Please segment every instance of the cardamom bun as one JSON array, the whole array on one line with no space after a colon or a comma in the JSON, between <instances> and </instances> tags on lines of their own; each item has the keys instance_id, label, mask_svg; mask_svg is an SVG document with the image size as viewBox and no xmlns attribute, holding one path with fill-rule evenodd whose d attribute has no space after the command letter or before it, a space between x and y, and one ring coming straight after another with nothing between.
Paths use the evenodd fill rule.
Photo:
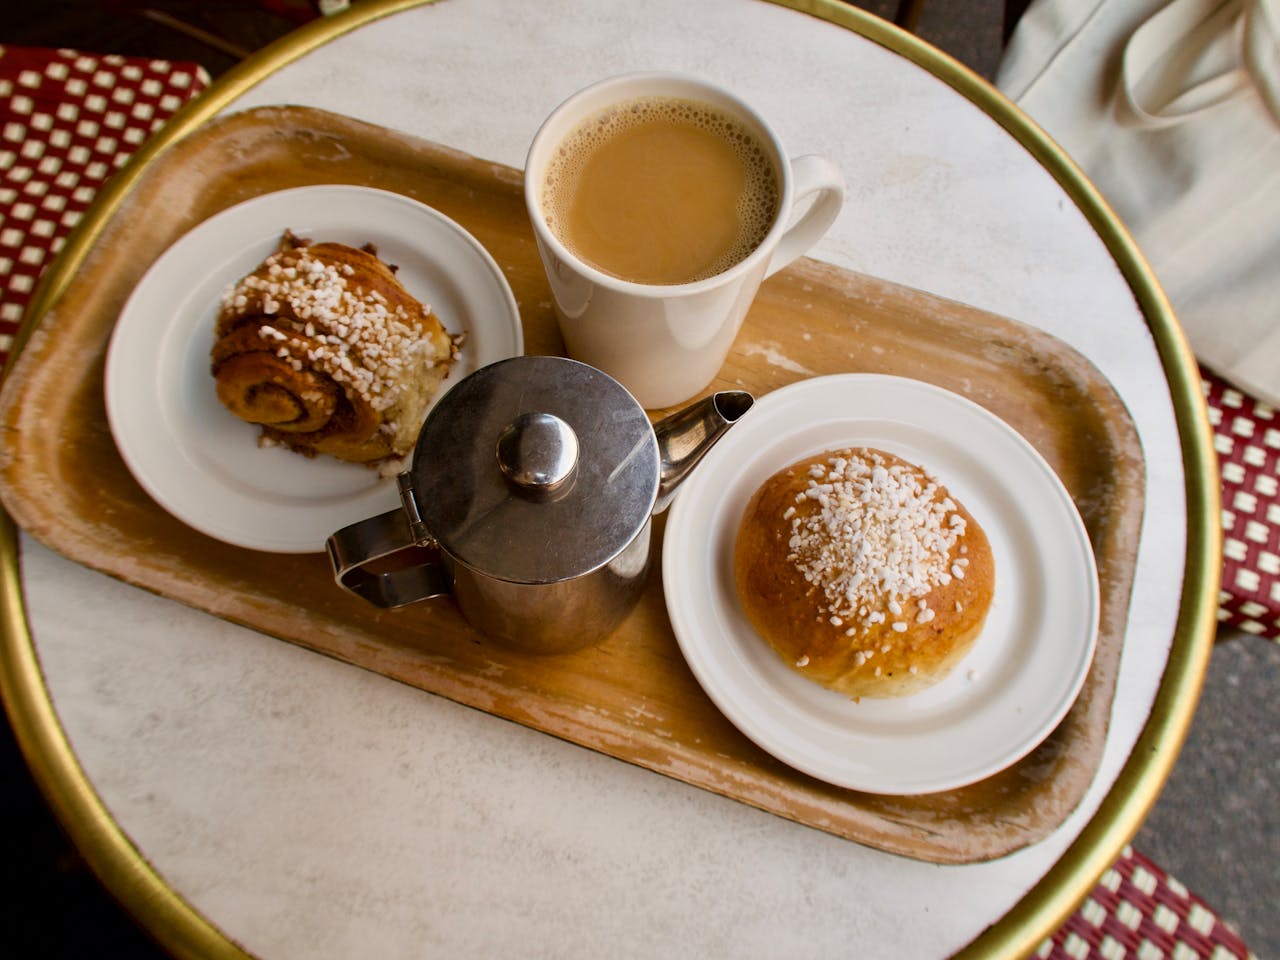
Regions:
<instances>
[{"instance_id":1,"label":"cardamom bun","mask_svg":"<svg viewBox=\"0 0 1280 960\"><path fill-rule=\"evenodd\" d=\"M922 468L886 451L862 447L829 451L794 463L770 477L752 497L741 520L734 551L735 586L741 605L754 628L789 666L817 683L855 699L902 697L921 691L946 677L977 641L994 597L995 570L991 546L981 526L941 483Z\"/></svg>"}]
</instances>

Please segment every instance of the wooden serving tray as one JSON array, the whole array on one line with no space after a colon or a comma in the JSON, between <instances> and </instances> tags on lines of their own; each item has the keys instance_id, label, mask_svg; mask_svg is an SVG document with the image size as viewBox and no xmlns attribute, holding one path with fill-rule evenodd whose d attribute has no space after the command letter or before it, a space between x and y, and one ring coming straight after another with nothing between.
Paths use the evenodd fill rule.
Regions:
<instances>
[{"instance_id":1,"label":"wooden serving tray","mask_svg":"<svg viewBox=\"0 0 1280 960\"><path fill-rule=\"evenodd\" d=\"M964 394L996 413L1029 439L1057 471L1081 511L1095 550L1101 579L1102 617L1097 653L1082 695L1060 727L1031 755L998 775L966 788L918 797L879 796L839 789L794 771L757 748L719 713L685 665L667 617L657 562L638 608L602 644L575 654L540 659L496 649L468 627L448 599L382 612L336 588L324 555L269 555L210 540L170 516L143 493L117 454L106 420L103 396L104 355L115 319L137 280L171 243L213 213L252 196L302 184L355 183L401 192L441 210L473 233L501 265L518 300L529 353L560 353L562 348L522 199L521 172L347 118L304 108L264 108L213 121L156 159L108 222L72 282L33 333L0 394L0 496L20 526L74 560L197 608L819 829L903 855L939 862L972 862L1001 856L1049 835L1077 805L1096 771L1103 747L1124 633L1143 503L1144 469L1139 440L1125 408L1099 372L1078 353L1041 332L964 305L804 259L766 281L715 387L743 387L760 395L806 376L855 371L890 373L930 381ZM661 550L662 522L655 522L655 559Z\"/></svg>"}]
</instances>

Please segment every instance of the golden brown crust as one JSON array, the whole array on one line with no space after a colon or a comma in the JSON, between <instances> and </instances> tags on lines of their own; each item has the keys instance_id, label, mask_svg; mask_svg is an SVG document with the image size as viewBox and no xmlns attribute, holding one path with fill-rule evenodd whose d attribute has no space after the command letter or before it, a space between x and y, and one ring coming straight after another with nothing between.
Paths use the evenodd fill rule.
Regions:
<instances>
[{"instance_id":1,"label":"golden brown crust","mask_svg":"<svg viewBox=\"0 0 1280 960\"><path fill-rule=\"evenodd\" d=\"M827 452L798 462L771 476L750 501L741 522L734 553L735 584L742 607L758 633L787 664L819 684L854 698L904 696L921 690L943 679L969 650L982 629L994 592L994 562L987 536L968 511L922 469L882 450L852 448Z\"/></svg>"},{"instance_id":2,"label":"golden brown crust","mask_svg":"<svg viewBox=\"0 0 1280 960\"><path fill-rule=\"evenodd\" d=\"M219 399L238 418L261 425L264 441L278 443L309 456L325 453L346 461L375 464L406 456L412 451L425 411L456 355L456 344L430 309L410 295L372 247L360 249L337 243L310 243L285 232L278 250L223 295L210 364Z\"/></svg>"}]
</instances>

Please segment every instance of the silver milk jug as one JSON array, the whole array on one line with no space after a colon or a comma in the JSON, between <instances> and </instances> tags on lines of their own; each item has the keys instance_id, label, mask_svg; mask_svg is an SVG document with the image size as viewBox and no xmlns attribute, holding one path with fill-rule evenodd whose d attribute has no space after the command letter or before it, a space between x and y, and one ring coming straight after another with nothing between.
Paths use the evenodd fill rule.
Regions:
<instances>
[{"instance_id":1,"label":"silver milk jug","mask_svg":"<svg viewBox=\"0 0 1280 960\"><path fill-rule=\"evenodd\" d=\"M453 386L430 412L417 439L412 467L397 478L402 506L338 530L326 541L338 584L380 607L390 608L449 593L472 626L502 645L532 653L566 653L596 643L614 629L639 598L650 560L651 517L666 508L677 487L719 437L753 405L752 395L739 391L718 392L652 425L636 398L611 377L588 365L561 357L523 355L483 367Z\"/></svg>"}]
</instances>

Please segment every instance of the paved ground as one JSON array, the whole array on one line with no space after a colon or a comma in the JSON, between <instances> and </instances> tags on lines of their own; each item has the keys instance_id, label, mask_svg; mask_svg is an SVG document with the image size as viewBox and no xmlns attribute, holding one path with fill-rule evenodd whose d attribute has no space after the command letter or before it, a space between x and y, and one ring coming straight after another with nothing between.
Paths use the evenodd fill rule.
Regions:
<instances>
[{"instance_id":1,"label":"paved ground","mask_svg":"<svg viewBox=\"0 0 1280 960\"><path fill-rule=\"evenodd\" d=\"M1187 743L1161 797L1134 844L1208 902L1240 932L1261 960L1280 957L1280 756L1280 644L1240 636L1216 647L1201 702ZM8 826L0 876L8 893L0 909L15 956L160 959L161 955L114 906L61 835L30 780L6 726L0 739L0 816ZM307 5L301 0L278 0L272 3L159 0L148 5L222 37L216 46L183 35L127 3L86 0L41 0L8 12L0 28L0 42L76 47L97 52L115 52L200 61L215 75L293 25L280 11ZM916 27L919 34L986 77L993 75L1001 49L1003 4L997 0L947 0L924 5ZM890 18L897 5L890 0L867 0L858 4Z\"/></svg>"},{"instance_id":2,"label":"paved ground","mask_svg":"<svg viewBox=\"0 0 1280 960\"><path fill-rule=\"evenodd\" d=\"M1157 803L1133 844L1208 902L1235 927L1260 959L1280 958L1280 716L1280 643L1242 636L1217 644L1189 738Z\"/></svg>"}]
</instances>

